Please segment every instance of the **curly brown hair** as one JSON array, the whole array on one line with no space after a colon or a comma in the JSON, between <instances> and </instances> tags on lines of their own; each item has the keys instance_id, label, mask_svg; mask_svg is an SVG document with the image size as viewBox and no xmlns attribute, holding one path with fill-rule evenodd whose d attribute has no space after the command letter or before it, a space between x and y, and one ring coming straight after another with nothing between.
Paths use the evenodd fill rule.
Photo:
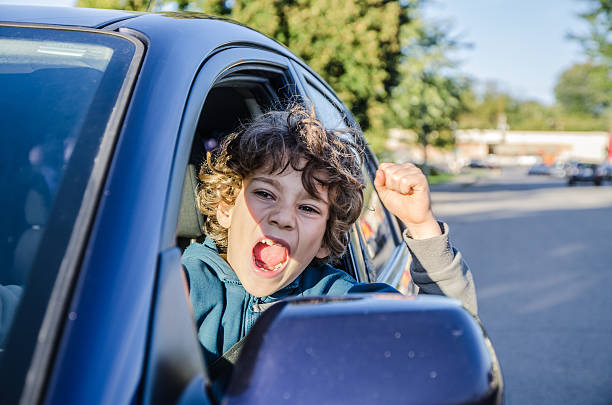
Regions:
<instances>
[{"instance_id":1,"label":"curly brown hair","mask_svg":"<svg viewBox=\"0 0 612 405\"><path fill-rule=\"evenodd\" d=\"M363 161L365 141L360 131L350 128L339 131L327 130L314 116L314 112L301 105L294 105L283 111L272 111L265 113L226 137L216 151L207 154L206 162L201 167L199 177L202 183L198 191L197 200L199 208L207 217L204 231L223 249L227 248L228 231L218 223L216 213L217 207L221 202L232 206L242 187L242 181L256 171L263 168L270 173L281 173L290 165L295 171L301 171L301 178L304 189L315 197L317 184L327 188L329 204L329 215L322 244L331 252L325 259L315 259L316 264L334 262L342 256L348 243L348 231L362 211L364 180L361 165Z\"/></svg>"}]
</instances>

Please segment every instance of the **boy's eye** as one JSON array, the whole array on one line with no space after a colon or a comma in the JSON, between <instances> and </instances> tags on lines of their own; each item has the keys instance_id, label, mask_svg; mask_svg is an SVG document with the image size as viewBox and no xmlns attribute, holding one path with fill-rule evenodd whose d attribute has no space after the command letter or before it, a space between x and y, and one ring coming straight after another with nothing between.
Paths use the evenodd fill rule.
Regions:
<instances>
[{"instance_id":1,"label":"boy's eye","mask_svg":"<svg viewBox=\"0 0 612 405\"><path fill-rule=\"evenodd\" d=\"M261 190L257 190L253 192L255 193L254 194L263 199L273 199L273 196L269 193L265 191Z\"/></svg>"},{"instance_id":2,"label":"boy's eye","mask_svg":"<svg viewBox=\"0 0 612 405\"><path fill-rule=\"evenodd\" d=\"M317 214L321 212L316 208L312 206L307 205L303 205L299 207L301 210L306 212L309 213Z\"/></svg>"}]
</instances>

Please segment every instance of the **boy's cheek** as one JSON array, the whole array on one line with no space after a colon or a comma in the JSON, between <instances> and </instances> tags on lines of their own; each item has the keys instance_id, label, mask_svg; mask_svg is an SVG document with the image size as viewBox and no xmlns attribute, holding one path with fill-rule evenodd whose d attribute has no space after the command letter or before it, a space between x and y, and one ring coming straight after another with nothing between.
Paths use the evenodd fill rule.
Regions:
<instances>
[{"instance_id":1,"label":"boy's cheek","mask_svg":"<svg viewBox=\"0 0 612 405\"><path fill-rule=\"evenodd\" d=\"M321 246L321 247L316 254L315 257L319 259L322 259L330 255L330 249L325 246Z\"/></svg>"}]
</instances>

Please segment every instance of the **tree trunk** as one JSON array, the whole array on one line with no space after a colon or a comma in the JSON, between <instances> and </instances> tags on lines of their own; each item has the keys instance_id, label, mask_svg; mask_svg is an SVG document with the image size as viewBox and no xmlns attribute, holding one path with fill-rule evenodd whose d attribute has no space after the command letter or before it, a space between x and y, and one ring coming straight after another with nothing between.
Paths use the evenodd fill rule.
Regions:
<instances>
[{"instance_id":1,"label":"tree trunk","mask_svg":"<svg viewBox=\"0 0 612 405\"><path fill-rule=\"evenodd\" d=\"M423 150L423 168L422 170L426 177L429 177L430 172L428 162L427 144L428 146L427 138L427 134L423 133L419 135L421 146L422 144Z\"/></svg>"}]
</instances>

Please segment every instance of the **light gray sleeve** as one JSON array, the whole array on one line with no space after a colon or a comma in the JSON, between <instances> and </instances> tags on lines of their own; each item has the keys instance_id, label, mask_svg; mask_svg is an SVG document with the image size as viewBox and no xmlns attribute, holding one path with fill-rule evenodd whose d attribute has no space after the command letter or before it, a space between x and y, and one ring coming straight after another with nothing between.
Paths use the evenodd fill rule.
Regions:
<instances>
[{"instance_id":1,"label":"light gray sleeve","mask_svg":"<svg viewBox=\"0 0 612 405\"><path fill-rule=\"evenodd\" d=\"M428 294L443 295L460 300L467 309L475 315L477 314L477 305L476 294L472 275L460 252L451 245L449 238L449 228L447 224L439 222L443 233L442 235L426 239L412 239L409 233L405 230L403 236L412 257L412 262L410 267L411 277L417 287L420 294Z\"/></svg>"}]
</instances>

